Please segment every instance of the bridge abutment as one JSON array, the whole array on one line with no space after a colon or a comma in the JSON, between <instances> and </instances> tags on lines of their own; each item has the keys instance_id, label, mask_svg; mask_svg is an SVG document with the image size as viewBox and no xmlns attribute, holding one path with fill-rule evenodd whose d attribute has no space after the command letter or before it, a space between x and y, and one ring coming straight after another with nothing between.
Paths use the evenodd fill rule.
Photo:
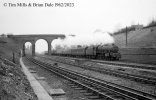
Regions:
<instances>
[{"instance_id":1,"label":"bridge abutment","mask_svg":"<svg viewBox=\"0 0 156 100\"><path fill-rule=\"evenodd\" d=\"M23 50L22 54L23 52L22 56L23 56L27 55L25 53L25 44L23 44Z\"/></svg>"}]
</instances>

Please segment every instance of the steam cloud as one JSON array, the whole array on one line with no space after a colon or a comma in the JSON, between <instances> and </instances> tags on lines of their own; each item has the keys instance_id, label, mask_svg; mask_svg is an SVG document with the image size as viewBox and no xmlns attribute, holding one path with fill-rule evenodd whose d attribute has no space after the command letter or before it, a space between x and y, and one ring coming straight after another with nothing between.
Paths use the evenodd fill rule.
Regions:
<instances>
[{"instance_id":1,"label":"steam cloud","mask_svg":"<svg viewBox=\"0 0 156 100\"><path fill-rule=\"evenodd\" d=\"M58 39L53 41L52 45L53 49L56 49L57 47L67 49L73 48L79 46L77 45L84 46L99 45L101 45L109 43L114 43L114 38L109 34L105 32L103 32L100 30L96 30L94 33L90 34L79 35L73 36L66 36L66 38L64 39Z\"/></svg>"}]
</instances>

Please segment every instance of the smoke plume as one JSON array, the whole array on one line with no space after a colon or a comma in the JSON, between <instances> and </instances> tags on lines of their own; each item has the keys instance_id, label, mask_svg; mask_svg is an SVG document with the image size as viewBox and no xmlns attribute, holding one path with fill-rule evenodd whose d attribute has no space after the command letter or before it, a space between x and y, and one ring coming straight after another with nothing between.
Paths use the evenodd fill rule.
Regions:
<instances>
[{"instance_id":1,"label":"smoke plume","mask_svg":"<svg viewBox=\"0 0 156 100\"><path fill-rule=\"evenodd\" d=\"M111 35L106 32L102 32L102 31L98 29L96 30L94 31L96 32L89 34L78 35L72 36L66 36L66 38L64 39L58 39L53 41L52 45L53 49L60 48L68 49L77 47L78 46L86 46L97 45L101 45L109 43L114 43L114 39Z\"/></svg>"}]
</instances>

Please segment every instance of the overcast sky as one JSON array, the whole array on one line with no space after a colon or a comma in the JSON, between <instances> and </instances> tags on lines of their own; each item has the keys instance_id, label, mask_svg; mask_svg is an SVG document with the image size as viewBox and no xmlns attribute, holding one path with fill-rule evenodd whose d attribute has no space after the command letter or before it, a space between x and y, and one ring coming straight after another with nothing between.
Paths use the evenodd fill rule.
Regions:
<instances>
[{"instance_id":1,"label":"overcast sky","mask_svg":"<svg viewBox=\"0 0 156 100\"><path fill-rule=\"evenodd\" d=\"M141 24L146 25L150 20L155 19L156 19L156 0L0 0L0 34L3 33L24 34L76 34L93 33L96 29L100 29L104 31L108 31L111 32L119 28L131 25L132 24ZM74 7L8 7L4 7L4 3L21 3L35 3L33 2L45 4L43 3L74 3Z\"/></svg>"}]
</instances>

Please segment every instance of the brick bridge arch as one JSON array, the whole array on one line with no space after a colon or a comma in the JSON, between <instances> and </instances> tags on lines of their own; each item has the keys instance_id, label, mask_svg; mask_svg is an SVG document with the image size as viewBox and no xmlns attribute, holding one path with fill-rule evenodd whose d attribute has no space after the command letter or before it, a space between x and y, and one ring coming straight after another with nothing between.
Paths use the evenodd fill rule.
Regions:
<instances>
[{"instance_id":1,"label":"brick bridge arch","mask_svg":"<svg viewBox=\"0 0 156 100\"><path fill-rule=\"evenodd\" d=\"M8 35L8 38L12 38L16 40L17 40L20 45L19 45L22 50L22 55L25 56L25 44L26 42L30 42L32 45L32 56L35 56L35 45L36 41L40 39L45 39L43 40L47 41L48 45L48 55L52 54L51 53L51 42L55 39L61 38L65 38L65 35L61 34L43 34L45 35L41 34L36 34L38 35L34 34L36 35Z\"/></svg>"}]
</instances>

